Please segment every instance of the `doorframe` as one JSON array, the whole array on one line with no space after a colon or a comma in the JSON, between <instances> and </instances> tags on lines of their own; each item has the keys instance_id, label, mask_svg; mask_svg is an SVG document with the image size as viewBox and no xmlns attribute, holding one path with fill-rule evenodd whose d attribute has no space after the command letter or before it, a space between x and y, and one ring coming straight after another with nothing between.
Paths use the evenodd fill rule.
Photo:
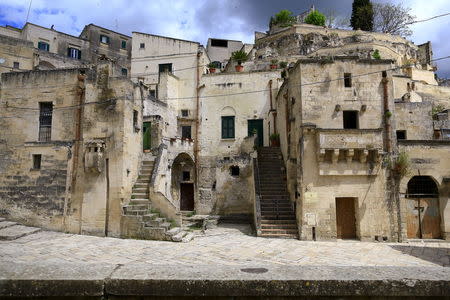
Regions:
<instances>
[{"instance_id":1,"label":"doorframe","mask_svg":"<svg viewBox=\"0 0 450 300\"><path fill-rule=\"evenodd\" d=\"M341 196L337 197L334 197L335 211L336 223L335 221L336 229L336 239L352 240L356 239L357 240L361 240L360 224L359 211L359 201L358 197L350 196ZM337 216L338 212L337 207L337 200L340 199L352 199L353 205L354 220L355 232L355 237L353 238L339 238L337 234Z\"/></svg>"}]
</instances>

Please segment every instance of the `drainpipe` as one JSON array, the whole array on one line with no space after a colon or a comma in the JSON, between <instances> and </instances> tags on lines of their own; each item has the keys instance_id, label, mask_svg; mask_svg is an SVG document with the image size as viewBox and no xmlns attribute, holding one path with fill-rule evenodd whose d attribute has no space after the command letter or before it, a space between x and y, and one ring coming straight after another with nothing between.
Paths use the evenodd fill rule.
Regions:
<instances>
[{"instance_id":1,"label":"drainpipe","mask_svg":"<svg viewBox=\"0 0 450 300\"><path fill-rule=\"evenodd\" d=\"M271 80L269 80L269 84L270 108L270 112L272 112L273 116L273 123L274 133L277 133L277 127L276 120L277 114L276 109L273 108L273 106L272 101L273 103L272 87L273 81Z\"/></svg>"},{"instance_id":2,"label":"drainpipe","mask_svg":"<svg viewBox=\"0 0 450 300\"><path fill-rule=\"evenodd\" d=\"M386 138L386 142L385 149L386 147L386 152L389 153L392 151L391 138L391 119L389 115L388 117L388 113L390 112L389 108L388 97L388 82L387 75L386 71L383 71L382 75L383 77L382 81L383 87L383 101L385 132Z\"/></svg>"},{"instance_id":3,"label":"drainpipe","mask_svg":"<svg viewBox=\"0 0 450 300\"><path fill-rule=\"evenodd\" d=\"M199 51L197 53L197 57L196 61L197 65L196 72L197 72L196 77L196 119L195 134L194 147L195 171L195 179L197 188L198 188L198 184L199 180L198 181L199 167L199 136L200 114L199 110L200 106L200 98L199 94L200 90L203 86L200 86L200 58L202 53L203 52Z\"/></svg>"},{"instance_id":4,"label":"drainpipe","mask_svg":"<svg viewBox=\"0 0 450 300\"><path fill-rule=\"evenodd\" d=\"M77 85L78 104L77 102L78 107L76 112L75 125L75 136L73 156L72 173L72 181L71 188L72 194L74 194L76 185L77 176L77 172L79 157L80 146L82 133L82 119L83 107L85 99L85 81L86 75L81 73L78 76L78 87ZM82 220L82 202L80 203L79 232L81 235Z\"/></svg>"}]
</instances>

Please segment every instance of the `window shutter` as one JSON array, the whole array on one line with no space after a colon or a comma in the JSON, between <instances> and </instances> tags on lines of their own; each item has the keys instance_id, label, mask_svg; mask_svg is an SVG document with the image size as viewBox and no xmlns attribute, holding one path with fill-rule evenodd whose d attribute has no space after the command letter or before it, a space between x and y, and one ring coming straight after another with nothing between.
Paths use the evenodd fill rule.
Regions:
<instances>
[{"instance_id":1,"label":"window shutter","mask_svg":"<svg viewBox=\"0 0 450 300\"><path fill-rule=\"evenodd\" d=\"M78 50L78 57L76 58L81 59L81 50Z\"/></svg>"},{"instance_id":2,"label":"window shutter","mask_svg":"<svg viewBox=\"0 0 450 300\"><path fill-rule=\"evenodd\" d=\"M70 57L71 57L71 48L69 47L68 49L67 56Z\"/></svg>"},{"instance_id":3,"label":"window shutter","mask_svg":"<svg viewBox=\"0 0 450 300\"><path fill-rule=\"evenodd\" d=\"M226 118L224 117L222 117L222 138L226 138Z\"/></svg>"}]
</instances>

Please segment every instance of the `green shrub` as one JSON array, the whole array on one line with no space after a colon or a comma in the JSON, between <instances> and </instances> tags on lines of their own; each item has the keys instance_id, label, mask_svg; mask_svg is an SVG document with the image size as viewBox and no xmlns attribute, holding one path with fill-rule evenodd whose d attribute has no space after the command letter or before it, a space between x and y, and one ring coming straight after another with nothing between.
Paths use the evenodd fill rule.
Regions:
<instances>
[{"instance_id":1,"label":"green shrub","mask_svg":"<svg viewBox=\"0 0 450 300\"><path fill-rule=\"evenodd\" d=\"M377 49L373 52L372 56L373 58L378 60L381 59L381 56L378 49Z\"/></svg>"},{"instance_id":2,"label":"green shrub","mask_svg":"<svg viewBox=\"0 0 450 300\"><path fill-rule=\"evenodd\" d=\"M320 26L325 26L326 18L323 14L316 10L313 10L305 19L305 23Z\"/></svg>"},{"instance_id":3,"label":"green shrub","mask_svg":"<svg viewBox=\"0 0 450 300\"><path fill-rule=\"evenodd\" d=\"M231 58L236 61L240 66L240 64L248 59L248 57L247 53L244 52L246 51L240 50L232 53Z\"/></svg>"},{"instance_id":4,"label":"green shrub","mask_svg":"<svg viewBox=\"0 0 450 300\"><path fill-rule=\"evenodd\" d=\"M271 17L270 25L278 25L281 27L287 27L291 26L296 23L296 18L291 11L287 10L283 9L285 10L282 10L276 14L275 13L275 17Z\"/></svg>"}]
</instances>

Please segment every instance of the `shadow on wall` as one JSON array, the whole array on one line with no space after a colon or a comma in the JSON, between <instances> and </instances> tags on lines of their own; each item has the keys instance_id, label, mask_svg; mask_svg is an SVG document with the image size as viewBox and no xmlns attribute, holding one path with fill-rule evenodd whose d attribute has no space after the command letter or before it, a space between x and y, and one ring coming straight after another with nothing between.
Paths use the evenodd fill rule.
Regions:
<instances>
[{"instance_id":1,"label":"shadow on wall","mask_svg":"<svg viewBox=\"0 0 450 300\"><path fill-rule=\"evenodd\" d=\"M427 247L415 246L391 245L390 247L405 254L407 254L423 260L425 260L444 267L450 267L450 258L449 251L450 253L450 248Z\"/></svg>"}]
</instances>

